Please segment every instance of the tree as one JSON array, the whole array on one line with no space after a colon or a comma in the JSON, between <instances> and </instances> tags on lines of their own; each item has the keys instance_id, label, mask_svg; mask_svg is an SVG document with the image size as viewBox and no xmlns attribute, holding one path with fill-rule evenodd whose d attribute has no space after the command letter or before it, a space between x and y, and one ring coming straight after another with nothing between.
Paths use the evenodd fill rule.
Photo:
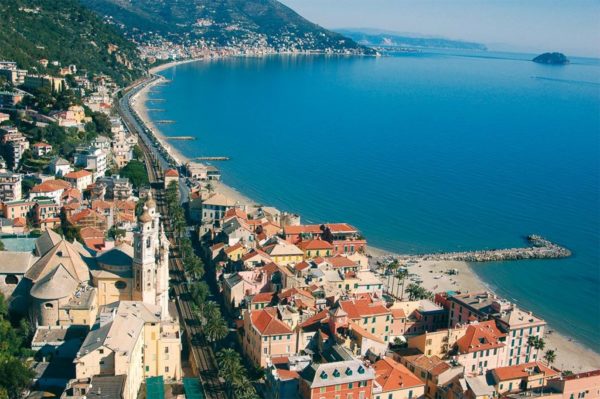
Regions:
<instances>
[{"instance_id":1,"label":"tree","mask_svg":"<svg viewBox=\"0 0 600 399\"><path fill-rule=\"evenodd\" d=\"M407 287L406 292L407 292L409 296L409 300L413 301L417 300L426 299L432 299L433 297L433 293L432 293L421 286L416 284L411 284Z\"/></svg>"},{"instance_id":2,"label":"tree","mask_svg":"<svg viewBox=\"0 0 600 399\"><path fill-rule=\"evenodd\" d=\"M129 179L134 187L138 188L144 185L149 185L148 173L146 169L145 164L137 160L131 160L126 166L121 169L120 173L121 177L125 177Z\"/></svg>"},{"instance_id":3,"label":"tree","mask_svg":"<svg viewBox=\"0 0 600 399\"><path fill-rule=\"evenodd\" d=\"M2 240L0 240L0 251L5 251L5 246Z\"/></svg>"},{"instance_id":4,"label":"tree","mask_svg":"<svg viewBox=\"0 0 600 399\"><path fill-rule=\"evenodd\" d=\"M404 295L405 281L409 274L407 270L405 269L401 269L397 272L396 277L397 279L401 280L401 290L400 299L402 299Z\"/></svg>"},{"instance_id":5,"label":"tree","mask_svg":"<svg viewBox=\"0 0 600 399\"><path fill-rule=\"evenodd\" d=\"M536 359L539 358L539 351L544 349L545 347L545 342L542 338L532 335L530 335L527 340L527 346L531 349L535 349L536 351Z\"/></svg>"},{"instance_id":6,"label":"tree","mask_svg":"<svg viewBox=\"0 0 600 399\"><path fill-rule=\"evenodd\" d=\"M219 313L219 317L209 318L207 323L204 328L204 333L206 337L209 342L214 343L223 339L227 336L228 332L228 328L226 322Z\"/></svg>"},{"instance_id":7,"label":"tree","mask_svg":"<svg viewBox=\"0 0 600 399\"><path fill-rule=\"evenodd\" d=\"M556 359L556 352L553 350L547 350L544 355L544 358L550 367L553 364Z\"/></svg>"}]
</instances>

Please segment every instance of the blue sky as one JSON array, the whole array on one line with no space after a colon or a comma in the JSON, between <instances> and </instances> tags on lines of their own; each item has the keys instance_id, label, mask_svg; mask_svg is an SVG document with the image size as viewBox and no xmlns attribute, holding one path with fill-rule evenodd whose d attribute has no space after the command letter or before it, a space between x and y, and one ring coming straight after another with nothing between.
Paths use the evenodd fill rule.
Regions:
<instances>
[{"instance_id":1,"label":"blue sky","mask_svg":"<svg viewBox=\"0 0 600 399\"><path fill-rule=\"evenodd\" d=\"M490 48L532 52L547 51L559 51L572 55L600 56L600 0L396 0L279 0L310 20L328 28L361 27L381 29L481 42L487 44Z\"/></svg>"}]
</instances>

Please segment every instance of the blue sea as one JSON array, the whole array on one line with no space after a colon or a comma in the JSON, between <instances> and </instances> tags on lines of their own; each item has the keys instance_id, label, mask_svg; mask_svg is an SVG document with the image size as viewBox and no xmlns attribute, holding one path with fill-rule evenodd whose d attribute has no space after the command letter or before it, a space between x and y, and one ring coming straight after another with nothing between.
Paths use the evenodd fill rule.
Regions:
<instances>
[{"instance_id":1,"label":"blue sea","mask_svg":"<svg viewBox=\"0 0 600 399\"><path fill-rule=\"evenodd\" d=\"M534 55L484 52L423 52L376 58L312 56L276 56L260 58L237 58L180 65L162 72L172 83L156 88L152 96L167 100L154 106L165 110L151 113L152 119L176 119L176 124L159 126L166 135L194 135L197 141L171 142L186 156L229 156L233 160L219 164L226 182L257 201L301 214L304 222L348 222L362 230L372 246L405 253L523 246L525 234L538 233L571 249L575 256L562 260L476 264L473 269L499 293L546 318L554 328L595 349L600 346L600 60L576 58L567 66L543 66L529 61Z\"/></svg>"}]
</instances>

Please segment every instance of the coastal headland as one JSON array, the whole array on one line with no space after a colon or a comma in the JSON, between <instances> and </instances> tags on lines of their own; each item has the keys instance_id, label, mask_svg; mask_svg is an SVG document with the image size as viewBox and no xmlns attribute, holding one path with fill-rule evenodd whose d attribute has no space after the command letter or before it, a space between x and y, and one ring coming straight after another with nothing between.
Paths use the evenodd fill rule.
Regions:
<instances>
[{"instance_id":1,"label":"coastal headland","mask_svg":"<svg viewBox=\"0 0 600 399\"><path fill-rule=\"evenodd\" d=\"M394 258L403 259L410 259L409 272L418 276L423 287L432 291L478 291L482 290L493 291L492 287L488 285L475 274L468 262L478 262L468 257L477 252L483 257L488 251L476 251L472 252L420 255L404 255L396 254L377 248L369 247L368 252L372 262L384 262ZM557 358L554 364L560 368L575 372L589 370L600 367L600 354L576 342L567 336L554 331L545 337L546 341L546 349L555 349L557 353ZM131 105L133 109L151 132L177 164L182 165L190 160L175 148L167 144L168 137L163 134L150 119L146 105L149 90L156 85L163 84L167 80L158 74L159 78L148 80L144 85L135 95ZM234 188L220 182L215 184L215 191L224 194L240 204L253 205L258 204ZM537 246L533 243L533 247L498 250L507 251L523 256L526 250L538 255L549 248L544 246ZM184 63L209 61L193 59L164 64L150 70L150 74L156 74L161 71ZM558 246L550 252L557 256L547 256L552 257L569 256L568 250ZM452 276L444 272L453 269L458 273ZM554 326L550 326L548 330L553 330ZM519 256L513 259L524 259ZM532 256L527 259L536 258Z\"/></svg>"}]
</instances>

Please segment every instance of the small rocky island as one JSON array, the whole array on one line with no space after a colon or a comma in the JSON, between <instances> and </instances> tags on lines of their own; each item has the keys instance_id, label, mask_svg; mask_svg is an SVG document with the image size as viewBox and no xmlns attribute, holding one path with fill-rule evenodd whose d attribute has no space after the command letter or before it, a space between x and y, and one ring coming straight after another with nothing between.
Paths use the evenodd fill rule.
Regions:
<instances>
[{"instance_id":1,"label":"small rocky island","mask_svg":"<svg viewBox=\"0 0 600 399\"><path fill-rule=\"evenodd\" d=\"M564 65L569 63L568 58L564 54L556 52L551 53L547 52L536 57L531 61L538 63L553 65Z\"/></svg>"}]
</instances>

